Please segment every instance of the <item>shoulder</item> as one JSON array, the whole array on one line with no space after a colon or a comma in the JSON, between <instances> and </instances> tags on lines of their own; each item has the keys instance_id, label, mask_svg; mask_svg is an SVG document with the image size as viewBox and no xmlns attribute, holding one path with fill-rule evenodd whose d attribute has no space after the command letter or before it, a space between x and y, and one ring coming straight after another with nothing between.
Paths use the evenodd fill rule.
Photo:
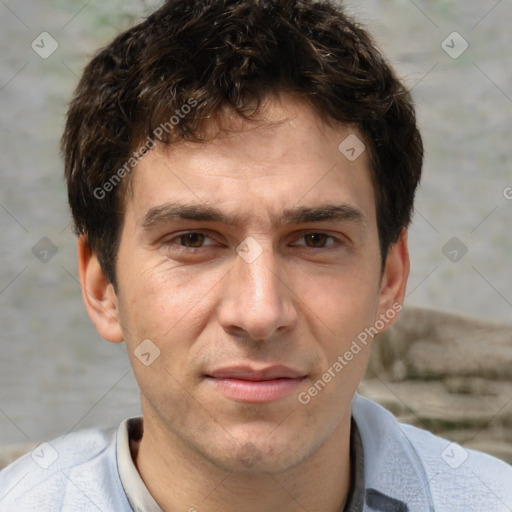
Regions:
<instances>
[{"instance_id":1,"label":"shoulder","mask_svg":"<svg viewBox=\"0 0 512 512\"><path fill-rule=\"evenodd\" d=\"M64 435L52 441L42 443L32 451L5 468L0 474L0 512L31 510L29 511L67 510L131 510L127 504L126 497L117 471L116 452L116 429L90 429Z\"/></svg>"},{"instance_id":2,"label":"shoulder","mask_svg":"<svg viewBox=\"0 0 512 512\"><path fill-rule=\"evenodd\" d=\"M453 507L463 505L474 511L480 510L484 511L501 510L508 511L512 509L512 466L496 458L484 453L465 448L459 444L434 435L429 432L409 425L399 424L399 428L403 432L417 454L422 463L435 502L441 510L442 505L448 510L451 502Z\"/></svg>"},{"instance_id":3,"label":"shoulder","mask_svg":"<svg viewBox=\"0 0 512 512\"><path fill-rule=\"evenodd\" d=\"M409 510L434 510L438 512L462 512L467 510L487 512L512 511L512 467L504 462L486 454L467 449L422 429L399 423L393 415L380 406L356 394L353 404L352 412L361 435L365 462L365 483L368 488L373 488L397 497L409 505Z\"/></svg>"}]
</instances>

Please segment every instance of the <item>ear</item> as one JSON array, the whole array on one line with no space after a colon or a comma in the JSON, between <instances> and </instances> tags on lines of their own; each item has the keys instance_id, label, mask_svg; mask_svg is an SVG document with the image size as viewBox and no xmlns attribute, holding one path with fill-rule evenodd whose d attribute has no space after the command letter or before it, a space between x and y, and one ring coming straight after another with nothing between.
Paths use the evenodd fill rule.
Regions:
<instances>
[{"instance_id":1,"label":"ear","mask_svg":"<svg viewBox=\"0 0 512 512\"><path fill-rule=\"evenodd\" d=\"M406 229L403 229L397 242L391 246L387 257L382 279L379 298L378 319L382 319L384 314L386 320L384 330L391 326L398 317L398 313L402 309L410 267L407 239L408 234Z\"/></svg>"},{"instance_id":2,"label":"ear","mask_svg":"<svg viewBox=\"0 0 512 512\"><path fill-rule=\"evenodd\" d=\"M119 316L117 302L117 297L113 286L108 280L99 263L98 259L89 246L84 236L80 236L78 240L77 252L78 260L78 270L82 291L83 300L88 313L99 334L106 340L113 343L123 342L124 338L118 318Z\"/></svg>"}]
</instances>

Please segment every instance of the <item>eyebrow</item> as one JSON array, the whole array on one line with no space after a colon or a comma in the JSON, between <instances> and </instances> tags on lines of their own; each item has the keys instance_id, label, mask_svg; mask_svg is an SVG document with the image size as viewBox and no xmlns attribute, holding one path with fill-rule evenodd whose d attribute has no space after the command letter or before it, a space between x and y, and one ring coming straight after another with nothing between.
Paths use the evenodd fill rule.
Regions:
<instances>
[{"instance_id":1,"label":"eyebrow","mask_svg":"<svg viewBox=\"0 0 512 512\"><path fill-rule=\"evenodd\" d=\"M230 215L211 205L167 203L150 208L141 220L141 227L145 230L151 230L161 225L184 220L207 222L216 222L234 226L242 224L247 217L246 215ZM341 221L359 224L363 227L367 227L368 223L366 218L360 210L350 205L344 204L325 204L314 207L301 206L285 210L280 218L273 218L273 225L284 225L328 221Z\"/></svg>"}]
</instances>

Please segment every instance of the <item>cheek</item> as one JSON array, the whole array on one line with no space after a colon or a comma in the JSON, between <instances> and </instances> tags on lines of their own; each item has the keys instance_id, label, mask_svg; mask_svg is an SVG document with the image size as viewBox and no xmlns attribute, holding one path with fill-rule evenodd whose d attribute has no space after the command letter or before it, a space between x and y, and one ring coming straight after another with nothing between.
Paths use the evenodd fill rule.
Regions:
<instances>
[{"instance_id":1,"label":"cheek","mask_svg":"<svg viewBox=\"0 0 512 512\"><path fill-rule=\"evenodd\" d=\"M193 384L186 372L194 343L198 338L210 313L211 304L207 291L211 289L210 281L205 273L197 273L193 276L189 273L182 272L179 268L172 269L162 267L140 271L138 275L133 273L124 282L123 292L120 296L119 307L120 316L125 333L125 341L133 369L141 394L142 403L154 410L158 416L171 418L176 427L186 425L189 418L206 414L200 407L197 411L189 394ZM156 358L148 365L140 357L142 352L138 348L145 339L150 339L156 348L150 345L146 353L157 354ZM172 402L172 413L168 408Z\"/></svg>"},{"instance_id":2,"label":"cheek","mask_svg":"<svg viewBox=\"0 0 512 512\"><path fill-rule=\"evenodd\" d=\"M355 336L363 329L373 324L378 307L379 289L378 275L369 267L359 269L352 267L345 269L340 269L337 273L330 272L323 275L317 275L307 280L307 285L296 281L295 290L303 305L303 314L319 325L327 329L336 339L338 345Z\"/></svg>"},{"instance_id":3,"label":"cheek","mask_svg":"<svg viewBox=\"0 0 512 512\"><path fill-rule=\"evenodd\" d=\"M133 272L132 277L128 282L123 294L123 302L122 315L132 330L145 333L159 339L171 334L174 330L179 328L183 329L182 325L185 320L188 328L192 330L199 317L198 313L208 306L209 296L219 279L216 273L191 271L190 269L161 265L156 267L143 269L138 276Z\"/></svg>"}]
</instances>

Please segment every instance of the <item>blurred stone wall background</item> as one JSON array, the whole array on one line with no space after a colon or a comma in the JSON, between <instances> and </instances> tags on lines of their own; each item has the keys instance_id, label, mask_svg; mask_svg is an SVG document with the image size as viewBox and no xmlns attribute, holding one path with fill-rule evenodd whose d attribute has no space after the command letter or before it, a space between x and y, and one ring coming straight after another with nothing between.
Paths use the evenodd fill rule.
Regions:
<instances>
[{"instance_id":1,"label":"blurred stone wall background","mask_svg":"<svg viewBox=\"0 0 512 512\"><path fill-rule=\"evenodd\" d=\"M504 324L496 329L477 322L479 329L448 315L404 311L403 325L379 341L367 380L360 390L384 404L402 418L443 433L459 442L478 445L511 461L510 426L512 392L509 373L503 369L503 361L509 362L512 340L505 325L512 325L512 146L510 142L512 123L511 2L484 0L474 2L439 0L367 0L346 2L347 9L370 28L382 50L412 90L426 147L424 178L410 235L411 273L406 304L450 312ZM116 425L125 417L139 414L138 392L123 346L104 343L95 331L82 306L76 270L75 240L71 230L58 146L66 106L83 67L95 50L160 3L152 0L0 0L0 302L0 447L41 441L70 430L91 425ZM467 345L452 344L461 333L472 333ZM424 346L434 342L435 358ZM451 375L450 364L458 369Z\"/></svg>"},{"instance_id":2,"label":"blurred stone wall background","mask_svg":"<svg viewBox=\"0 0 512 512\"><path fill-rule=\"evenodd\" d=\"M493 323L427 309L410 307L403 310L397 323L375 340L367 373L359 388L360 393L382 405L395 414L399 420L431 431L464 447L480 450L512 463L512 325Z\"/></svg>"}]
</instances>

